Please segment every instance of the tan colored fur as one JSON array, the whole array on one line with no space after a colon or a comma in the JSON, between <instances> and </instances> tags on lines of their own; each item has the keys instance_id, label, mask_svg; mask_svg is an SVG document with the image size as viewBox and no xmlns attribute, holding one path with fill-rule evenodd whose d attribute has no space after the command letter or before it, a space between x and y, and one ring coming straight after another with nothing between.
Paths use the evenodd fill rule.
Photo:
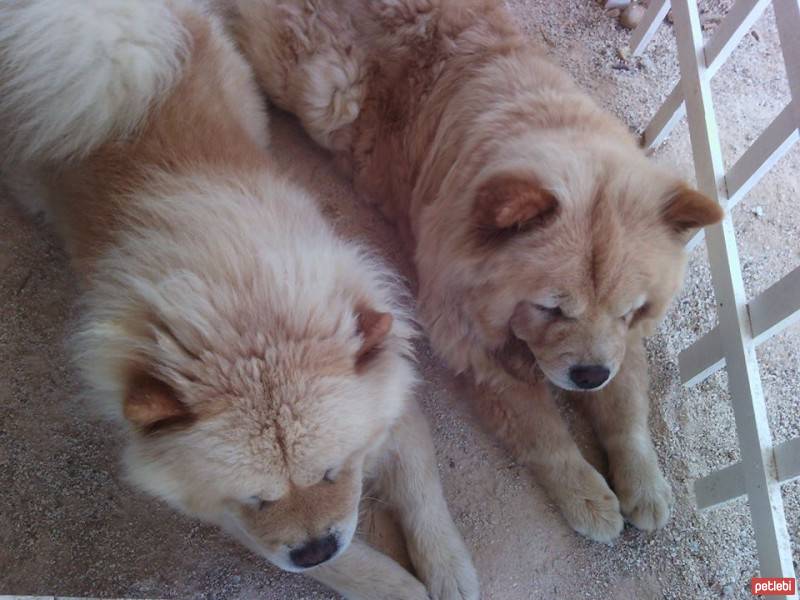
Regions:
<instances>
[{"instance_id":1,"label":"tan colored fur","mask_svg":"<svg viewBox=\"0 0 800 600\"><path fill-rule=\"evenodd\" d=\"M470 373L479 386L480 413L521 461L532 468L574 529L601 542L616 538L623 526L622 514L641 529L654 529L665 524L673 501L670 489L660 472L647 427L647 372L641 338L652 330L680 285L684 264L683 244L693 229L720 220L720 208L647 160L623 125L599 108L520 34L500 0L234 0L228 2L227 21L261 84L276 104L296 113L313 138L329 148L359 190L397 224L413 249L419 280L419 308L434 347L456 371ZM550 397L552 384L570 390L593 386L597 391L582 395L610 458L612 490L601 475L583 459ZM584 366L596 367L605 379L587 379Z\"/></svg>"},{"instance_id":2,"label":"tan colored fur","mask_svg":"<svg viewBox=\"0 0 800 600\"><path fill-rule=\"evenodd\" d=\"M267 124L249 68L225 35L217 19L192 3L110 0L103 6L123 9L96 29L125 32L133 19L164 18L164 5L184 37L175 78L141 109L146 116L122 134L73 139L70 158L25 151L7 161L34 186L17 182L14 190L43 190L44 203L86 285L83 322L74 341L85 377L104 410L121 423L126 433L125 472L136 485L180 510L221 527L281 568L306 572L353 600L376 598L459 600L478 598L478 587L472 563L444 502L428 427L411 396L415 380L411 346L414 330L394 275L359 245L337 239L311 199L275 172L265 151ZM364 481L398 515L419 580L389 558L353 538ZM61 26L59 16L45 10L48 0L15 4L15 18L48 17L54 30ZM148 52L159 58L160 47L141 45L129 49L124 40L117 50L132 66ZM335 550L314 552L300 561L303 550L322 540ZM18 96L32 92L10 80L3 82ZM18 59L0 43L0 64ZM113 125L120 117L109 106L99 105ZM114 89L115 81L98 80L95 90ZM106 99L87 95L85 109ZM148 71L142 81L166 79ZM57 131L71 131L75 124L66 122ZM0 131L14 130L9 120ZM74 23L88 23L82 13ZM152 60L147 65L175 62Z\"/></svg>"},{"instance_id":3,"label":"tan colored fur","mask_svg":"<svg viewBox=\"0 0 800 600\"><path fill-rule=\"evenodd\" d=\"M50 204L79 272L88 275L95 260L110 244L119 219L123 217L127 193L144 187L154 171L164 170L177 175L189 175L202 165L208 171L230 169L233 165L237 171L251 176L264 167L267 130L266 117L258 101L250 70L231 50L227 40L214 33L203 17L188 11L183 17L184 26L191 31L192 55L173 91L162 101L157 118L148 119L137 136L126 144L108 144L73 166L61 167L51 185L59 189L59 201ZM168 230L170 223L163 223L158 225Z\"/></svg>"}]
</instances>

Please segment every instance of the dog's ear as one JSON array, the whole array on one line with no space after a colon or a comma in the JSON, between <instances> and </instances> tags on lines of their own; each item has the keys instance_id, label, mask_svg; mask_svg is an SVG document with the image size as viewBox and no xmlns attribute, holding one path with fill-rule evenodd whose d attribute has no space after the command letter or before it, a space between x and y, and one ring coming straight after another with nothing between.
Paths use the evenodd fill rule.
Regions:
<instances>
[{"instance_id":1,"label":"dog's ear","mask_svg":"<svg viewBox=\"0 0 800 600\"><path fill-rule=\"evenodd\" d=\"M498 230L521 229L534 224L544 224L558 212L559 203L555 196L532 177L505 174L493 176L481 185L477 190L474 209L477 222L482 228Z\"/></svg>"},{"instance_id":2,"label":"dog's ear","mask_svg":"<svg viewBox=\"0 0 800 600\"><path fill-rule=\"evenodd\" d=\"M698 229L719 222L725 214L720 205L698 191L684 184L680 184L668 199L662 210L662 217L670 228L677 234L686 237Z\"/></svg>"},{"instance_id":3,"label":"dog's ear","mask_svg":"<svg viewBox=\"0 0 800 600\"><path fill-rule=\"evenodd\" d=\"M362 341L359 349L356 354L356 367L363 366L376 351L388 336L391 330L393 322L393 318L390 313L380 312L368 307L362 307L357 309L357 332Z\"/></svg>"},{"instance_id":4,"label":"dog's ear","mask_svg":"<svg viewBox=\"0 0 800 600\"><path fill-rule=\"evenodd\" d=\"M167 426L189 423L193 418L192 414L178 396L177 392L168 384L144 371L138 371L130 378L124 398L123 411L125 418L137 427L148 432L152 432Z\"/></svg>"}]
</instances>

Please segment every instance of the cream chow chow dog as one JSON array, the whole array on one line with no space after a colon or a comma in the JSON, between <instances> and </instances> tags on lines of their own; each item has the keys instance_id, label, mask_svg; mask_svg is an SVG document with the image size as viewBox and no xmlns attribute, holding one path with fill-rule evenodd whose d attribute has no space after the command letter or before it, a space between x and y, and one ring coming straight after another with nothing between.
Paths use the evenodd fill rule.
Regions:
<instances>
[{"instance_id":1,"label":"cream chow chow dog","mask_svg":"<svg viewBox=\"0 0 800 600\"><path fill-rule=\"evenodd\" d=\"M680 284L685 260L683 244L692 231L721 219L720 207L646 160L623 125L595 105L562 71L547 61L517 29L501 0L226 0L228 25L262 85L274 103L297 114L308 133L331 152L359 190L400 226L415 259L419 281L419 309L435 350L458 372L470 374L477 383L480 413L522 463L529 465L574 529L599 542L613 540L623 528L623 517L646 531L663 526L669 517L673 494L660 471L648 428L647 367L642 338L654 328ZM583 458L552 398L552 387L579 392L609 457L611 485Z\"/></svg>"},{"instance_id":2,"label":"cream chow chow dog","mask_svg":"<svg viewBox=\"0 0 800 600\"><path fill-rule=\"evenodd\" d=\"M401 291L390 272L357 245L337 239L310 198L276 174L265 151L266 122L250 71L213 17L189 2L107 0L9 0L0 5L0 139L5 150L3 176L23 202L44 208L59 231L86 286L83 321L76 340L81 367L103 406L125 426L127 474L138 486L180 510L221 527L280 568L307 573L351 599L473 599L478 595L475 571L443 498L428 428L410 394L416 377L411 362L412 324L396 299ZM418 578L354 537L362 488L366 480L397 513Z\"/></svg>"}]
</instances>

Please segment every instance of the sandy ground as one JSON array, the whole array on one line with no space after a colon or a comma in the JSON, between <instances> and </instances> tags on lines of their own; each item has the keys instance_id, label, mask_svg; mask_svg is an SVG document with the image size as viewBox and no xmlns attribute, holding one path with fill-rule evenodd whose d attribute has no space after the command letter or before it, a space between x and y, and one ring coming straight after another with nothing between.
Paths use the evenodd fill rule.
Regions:
<instances>
[{"instance_id":1,"label":"sandy ground","mask_svg":"<svg viewBox=\"0 0 800 600\"><path fill-rule=\"evenodd\" d=\"M305 599L335 597L311 581L278 571L210 528L191 521L131 489L122 478L118 463L120 441L114 427L90 415L63 341L70 330L78 290L59 244L47 227L22 216L5 198L0 201L0 593L146 597ZM646 535L629 527L613 545L594 544L572 533L526 471L513 463L471 417L466 387L449 375L424 342L418 349L425 382L419 394L434 430L445 487L454 516L474 554L485 598L503 600L538 598L749 598L749 579L758 570L747 505L743 499L704 513L693 510L692 481L739 458L724 372L689 390L678 382L677 353L714 325L713 298L704 248L693 254L686 286L659 332L649 341L652 381L652 427L660 457L678 498L675 513L665 530ZM671 28L663 27L643 61L621 60L618 54L630 35L589 0L509 0L509 4L526 29L601 102L635 128L644 125L678 78ZM713 82L727 164L731 164L789 100L771 9ZM796 209L800 148L795 148L734 212L748 293L756 294L800 263L800 213ZM373 242L405 275L413 276L395 233L378 215L359 205L349 185L335 175L329 161L286 115L274 115L273 126L275 155L282 168L316 195L341 233ZM765 345L759 352L774 436L780 441L799 435L800 333L797 326ZM687 130L683 124L655 156L691 179L692 172ZM800 484L784 486L789 528L793 532L797 567L800 523ZM732 2L701 2L710 15L722 13ZM587 454L602 463L591 435L583 435ZM579 433L587 425L566 406Z\"/></svg>"}]
</instances>

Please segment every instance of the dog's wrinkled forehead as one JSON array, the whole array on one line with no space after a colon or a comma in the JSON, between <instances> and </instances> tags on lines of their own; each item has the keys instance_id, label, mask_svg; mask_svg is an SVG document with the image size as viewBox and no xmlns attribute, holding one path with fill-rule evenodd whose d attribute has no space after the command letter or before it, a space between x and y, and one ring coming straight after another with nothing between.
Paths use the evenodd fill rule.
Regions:
<instances>
[{"instance_id":1,"label":"dog's wrinkled forehead","mask_svg":"<svg viewBox=\"0 0 800 600\"><path fill-rule=\"evenodd\" d=\"M331 334L310 322L300 336L283 332L279 328L214 331L215 335L197 335L197 344L188 345L188 335L170 342L184 331L172 328L159 338L170 347L156 356L145 380L153 384L137 386L126 400L126 416L145 432L159 431L160 449L180 447L200 449L192 452L192 463L203 464L202 471L213 470L218 485L247 494L236 481L260 481L262 477L275 476L270 482L264 481L264 487L294 484L303 485L318 482L327 469L338 468L388 427L399 412L410 375L397 381L393 373L408 367L388 352L375 351L359 362L365 336L347 324Z\"/></svg>"},{"instance_id":2,"label":"dog's wrinkled forehead","mask_svg":"<svg viewBox=\"0 0 800 600\"><path fill-rule=\"evenodd\" d=\"M208 419L199 421L191 429L179 434L173 441L184 440L184 447L192 449L192 460L198 463L199 470L211 476L218 487L227 489L231 494L242 498L268 491L271 498L283 496L293 486L305 487L319 482L328 470L341 468L358 450L365 440L348 432L341 418L322 407L313 408L312 404L293 406L286 404L270 406L269 402L248 401L231 403L227 409Z\"/></svg>"},{"instance_id":3,"label":"dog's wrinkled forehead","mask_svg":"<svg viewBox=\"0 0 800 600\"><path fill-rule=\"evenodd\" d=\"M368 406L374 399L355 371L349 371L324 373L307 367L288 369L285 361L280 367L263 365L257 378L251 378L250 393L240 396L229 418L237 422L230 426L248 430L248 450L256 461L266 456L272 457L272 467L294 483L302 485L317 481L326 470L337 468L368 443L371 438L384 430L387 425L379 416L369 411Z\"/></svg>"}]
</instances>

